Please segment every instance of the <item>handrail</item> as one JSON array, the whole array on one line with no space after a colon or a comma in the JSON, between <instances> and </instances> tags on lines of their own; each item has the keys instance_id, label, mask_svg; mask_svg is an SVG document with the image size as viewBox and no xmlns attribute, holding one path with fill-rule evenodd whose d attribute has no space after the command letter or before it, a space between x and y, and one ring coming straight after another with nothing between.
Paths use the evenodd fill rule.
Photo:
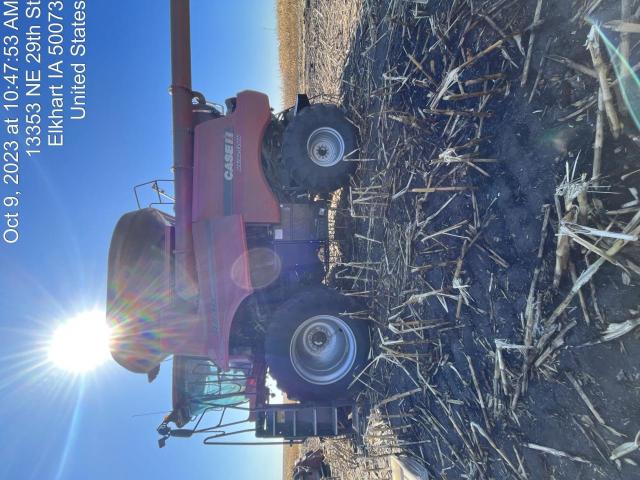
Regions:
<instances>
[{"instance_id":1,"label":"handrail","mask_svg":"<svg viewBox=\"0 0 640 480\"><path fill-rule=\"evenodd\" d=\"M158 199L158 201L149 203L148 206L157 205L173 205L175 202L175 198L170 195L166 193L166 191L159 186L159 183L174 183L174 179L156 179L133 186L133 189L138 209L144 208L141 205L140 197L138 193L138 190L150 185L151 190L155 191ZM163 201L163 198L170 200L171 201Z\"/></svg>"}]
</instances>

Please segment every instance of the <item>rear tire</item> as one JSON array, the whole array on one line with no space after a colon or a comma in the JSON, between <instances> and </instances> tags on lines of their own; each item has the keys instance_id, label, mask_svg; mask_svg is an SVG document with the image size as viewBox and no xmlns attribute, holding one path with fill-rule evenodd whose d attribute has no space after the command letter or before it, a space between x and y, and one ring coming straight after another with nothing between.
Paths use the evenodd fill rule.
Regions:
<instances>
[{"instance_id":1,"label":"rear tire","mask_svg":"<svg viewBox=\"0 0 640 480\"><path fill-rule=\"evenodd\" d=\"M278 386L290 399L305 400L348 399L356 392L357 387L348 388L354 377L363 368L369 353L369 331L368 322L350 318L343 313L357 310L357 306L351 299L325 287L313 287L300 292L281 305L274 314L273 319L267 331L265 343L266 360L272 377L277 381Z\"/></svg>"},{"instance_id":2,"label":"rear tire","mask_svg":"<svg viewBox=\"0 0 640 480\"><path fill-rule=\"evenodd\" d=\"M304 108L286 127L283 138L282 155L285 166L290 172L293 178L299 185L313 193L328 193L334 191L348 182L349 175L355 170L355 163L344 160L344 157L351 154L358 148L355 130L353 126L346 118L342 110L335 105L323 104L316 104Z\"/></svg>"}]
</instances>

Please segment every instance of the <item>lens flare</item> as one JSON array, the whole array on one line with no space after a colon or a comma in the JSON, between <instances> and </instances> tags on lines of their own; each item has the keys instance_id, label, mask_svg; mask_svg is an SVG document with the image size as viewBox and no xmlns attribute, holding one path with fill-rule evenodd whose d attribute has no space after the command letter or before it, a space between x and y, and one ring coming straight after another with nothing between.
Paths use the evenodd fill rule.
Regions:
<instances>
[{"instance_id":1,"label":"lens flare","mask_svg":"<svg viewBox=\"0 0 640 480\"><path fill-rule=\"evenodd\" d=\"M598 35L606 47L612 62L616 76L616 80L619 84L620 91L629 113L638 129L640 130L640 78L636 72L638 65L632 66L626 57L621 53L619 49L604 31L596 20L592 18L587 18L592 24L592 31L589 35Z\"/></svg>"},{"instance_id":2,"label":"lens flare","mask_svg":"<svg viewBox=\"0 0 640 480\"><path fill-rule=\"evenodd\" d=\"M104 313L94 311L81 313L60 325L54 333L49 344L48 357L51 362L60 369L75 373L85 373L94 369L106 361L109 357L109 346L110 330L106 324Z\"/></svg>"}]
</instances>

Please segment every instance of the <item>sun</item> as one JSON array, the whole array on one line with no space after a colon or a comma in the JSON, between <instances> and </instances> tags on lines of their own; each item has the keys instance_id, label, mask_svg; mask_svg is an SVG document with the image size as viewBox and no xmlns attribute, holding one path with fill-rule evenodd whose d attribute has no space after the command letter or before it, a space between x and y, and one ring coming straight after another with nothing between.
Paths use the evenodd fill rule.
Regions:
<instances>
[{"instance_id":1,"label":"sun","mask_svg":"<svg viewBox=\"0 0 640 480\"><path fill-rule=\"evenodd\" d=\"M59 326L54 332L49 345L48 358L58 368L74 373L85 373L94 369L106 361L109 357L109 346L110 330L106 323L104 313L97 311L89 311L80 314L68 320Z\"/></svg>"}]
</instances>

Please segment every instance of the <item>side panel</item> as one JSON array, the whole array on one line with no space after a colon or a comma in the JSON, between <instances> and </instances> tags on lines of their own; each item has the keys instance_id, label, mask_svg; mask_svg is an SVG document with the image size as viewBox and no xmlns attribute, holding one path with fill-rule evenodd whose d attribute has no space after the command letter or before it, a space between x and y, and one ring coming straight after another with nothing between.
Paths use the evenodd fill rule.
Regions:
<instances>
[{"instance_id":1,"label":"side panel","mask_svg":"<svg viewBox=\"0 0 640 480\"><path fill-rule=\"evenodd\" d=\"M195 133L195 149L193 215L194 222L228 215L241 214L247 223L279 223L280 219L279 205L265 178L262 168L261 149L263 136L271 116L267 95L256 92L245 91L238 94L236 108L234 112L224 117L207 121L197 126Z\"/></svg>"},{"instance_id":2,"label":"side panel","mask_svg":"<svg viewBox=\"0 0 640 480\"><path fill-rule=\"evenodd\" d=\"M220 367L226 371L228 365L230 328L235 314L242 301L253 292L250 278L244 221L240 214L212 219L205 219L195 222L193 227L196 258L196 265L199 281L200 294L199 299L199 316L206 324L208 355Z\"/></svg>"}]
</instances>

